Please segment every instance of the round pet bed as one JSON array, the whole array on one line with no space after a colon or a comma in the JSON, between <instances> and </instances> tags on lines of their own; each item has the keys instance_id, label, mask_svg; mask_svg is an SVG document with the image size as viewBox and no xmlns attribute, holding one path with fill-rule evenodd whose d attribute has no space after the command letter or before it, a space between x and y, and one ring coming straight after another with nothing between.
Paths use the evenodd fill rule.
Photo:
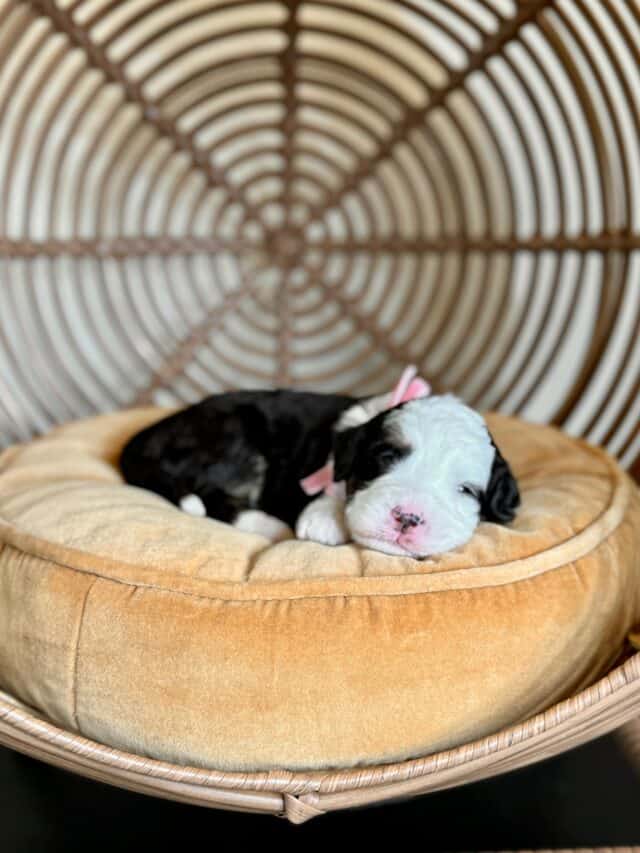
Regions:
<instances>
[{"instance_id":1,"label":"round pet bed","mask_svg":"<svg viewBox=\"0 0 640 853\"><path fill-rule=\"evenodd\" d=\"M500 415L489 415L490 427L519 480L524 503L516 521L507 528L483 523L467 547L426 561L391 557L350 545L335 548L294 540L274 544L211 520L189 517L158 496L123 484L116 465L120 449L131 434L164 414L157 410L136 410L67 425L34 443L9 449L0 459L0 687L56 724L118 749L175 763L251 775L346 770L417 758L476 739L524 719L581 690L607 671L619 656L627 633L640 618L640 496L634 484L606 454L549 427L529 425Z\"/></svg>"}]
</instances>

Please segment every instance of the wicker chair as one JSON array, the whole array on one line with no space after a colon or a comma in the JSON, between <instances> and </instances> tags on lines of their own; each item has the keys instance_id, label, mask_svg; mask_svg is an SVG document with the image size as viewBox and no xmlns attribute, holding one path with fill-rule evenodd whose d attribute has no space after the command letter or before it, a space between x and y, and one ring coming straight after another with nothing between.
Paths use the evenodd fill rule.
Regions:
<instances>
[{"instance_id":1,"label":"wicker chair","mask_svg":"<svg viewBox=\"0 0 640 853\"><path fill-rule=\"evenodd\" d=\"M453 389L473 404L551 422L608 447L640 480L640 169L640 9L619 0L432 0L328 0L255 3L238 0L1 0L0 39L2 132L0 136L0 428L5 444L26 439L62 421L125 405L186 402L223 387L285 385L372 392L388 388L406 362L416 362L437 388ZM322 812L440 789L498 774L557 753L632 721L640 709L640 657L629 644L616 668L591 688L528 721L458 749L393 765L333 772L237 774L183 767L119 752L58 729L6 695L0 698L0 743L84 775L158 796L224 808L281 814L298 823ZM628 726L624 738L637 745L638 733Z\"/></svg>"}]
</instances>

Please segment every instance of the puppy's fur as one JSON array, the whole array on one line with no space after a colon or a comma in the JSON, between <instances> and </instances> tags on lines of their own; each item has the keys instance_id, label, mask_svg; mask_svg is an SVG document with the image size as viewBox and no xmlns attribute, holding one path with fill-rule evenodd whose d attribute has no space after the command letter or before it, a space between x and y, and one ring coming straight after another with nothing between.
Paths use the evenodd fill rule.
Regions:
<instances>
[{"instance_id":1,"label":"puppy's fur","mask_svg":"<svg viewBox=\"0 0 640 853\"><path fill-rule=\"evenodd\" d=\"M189 512L214 518L275 540L295 529L298 537L335 545L351 540L390 553L422 557L454 548L469 540L480 518L504 524L513 518L519 502L518 488L508 465L493 442L482 417L450 395L413 400L385 412L382 398L357 399L352 397L280 390L234 392L212 396L159 422L133 437L121 455L121 468L127 483L154 491ZM336 481L346 481L346 500L336 496L308 497L299 481L324 465L332 453Z\"/></svg>"}]
</instances>

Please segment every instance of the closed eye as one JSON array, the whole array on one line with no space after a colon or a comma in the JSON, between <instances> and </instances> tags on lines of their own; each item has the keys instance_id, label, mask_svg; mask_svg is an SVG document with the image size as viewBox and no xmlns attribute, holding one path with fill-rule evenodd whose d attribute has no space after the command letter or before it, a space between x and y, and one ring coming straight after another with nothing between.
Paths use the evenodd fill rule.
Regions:
<instances>
[{"instance_id":1,"label":"closed eye","mask_svg":"<svg viewBox=\"0 0 640 853\"><path fill-rule=\"evenodd\" d=\"M410 452L410 448L400 447L386 441L377 441L369 446L364 452L360 453L351 474L351 478L359 484L366 484L389 472L393 466ZM357 487L353 486L352 491Z\"/></svg>"},{"instance_id":2,"label":"closed eye","mask_svg":"<svg viewBox=\"0 0 640 853\"><path fill-rule=\"evenodd\" d=\"M389 466L404 457L408 452L406 448L402 448L389 444L380 444L372 448L372 455L378 464L384 466Z\"/></svg>"},{"instance_id":3,"label":"closed eye","mask_svg":"<svg viewBox=\"0 0 640 853\"><path fill-rule=\"evenodd\" d=\"M472 498L479 502L480 502L480 488L471 484L464 483L460 485L458 489L459 492Z\"/></svg>"}]
</instances>

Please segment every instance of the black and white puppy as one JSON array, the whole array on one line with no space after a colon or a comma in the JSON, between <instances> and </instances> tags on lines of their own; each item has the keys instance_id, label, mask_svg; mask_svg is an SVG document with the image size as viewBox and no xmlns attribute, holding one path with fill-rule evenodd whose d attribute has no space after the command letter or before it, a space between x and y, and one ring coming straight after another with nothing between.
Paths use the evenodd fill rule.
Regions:
<instances>
[{"instance_id":1,"label":"black and white puppy","mask_svg":"<svg viewBox=\"0 0 640 853\"><path fill-rule=\"evenodd\" d=\"M480 519L504 524L514 518L519 502L518 488L511 470L492 440L482 416L450 395L424 397L388 409L389 394L367 399L283 390L267 391L241 391L212 396L157 423L134 436L124 449L119 463L126 482L158 493L188 512L225 521L244 531L260 533L275 541L295 529L297 537L335 546L351 540L378 551L419 558L444 552L468 542ZM307 496L299 482L324 465L332 454L335 481L345 481L345 495Z\"/></svg>"}]
</instances>

